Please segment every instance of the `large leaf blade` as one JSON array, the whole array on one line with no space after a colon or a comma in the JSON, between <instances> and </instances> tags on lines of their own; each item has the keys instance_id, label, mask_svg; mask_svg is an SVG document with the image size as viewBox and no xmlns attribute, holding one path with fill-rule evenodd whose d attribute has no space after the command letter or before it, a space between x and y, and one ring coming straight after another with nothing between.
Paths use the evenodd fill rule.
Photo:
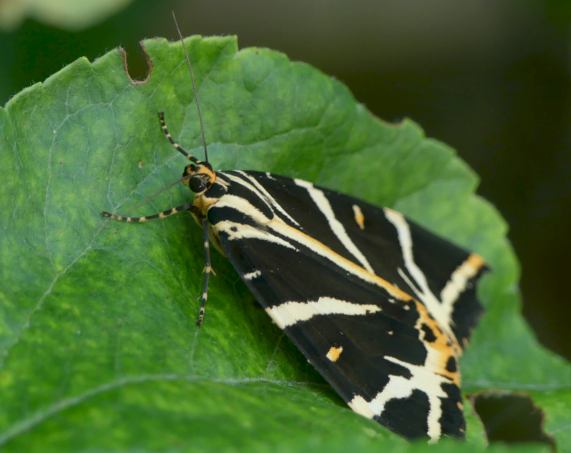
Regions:
<instances>
[{"instance_id":1,"label":"large leaf blade","mask_svg":"<svg viewBox=\"0 0 571 453\"><path fill-rule=\"evenodd\" d=\"M147 82L134 85L125 74L120 52L112 52L93 63L80 59L46 81L18 94L0 114L1 147L0 162L9 176L0 188L0 198L9 213L0 220L2 273L0 332L0 442L15 449L26 444L72 450L87 445L102 448L190 446L187 436L201 439L196 446L229 446L244 441L250 431L238 429L245 423L260 436L242 445L261 448L279 442L294 447L326 445L332 435L371 449L380 445L403 448L408 445L375 424L356 417L344 407L258 308L229 264L220 255L213 258L218 277L212 283L206 325L200 332L193 326L202 267L200 233L187 216L143 225L112 224L98 217L102 209L132 214L160 210L190 199L183 187L168 191L140 207L145 197L179 176L185 161L164 142L155 113L164 109L172 132L193 153L201 153L200 133L187 72L178 45L154 39L144 43L154 65ZM505 236L506 226L494 209L473 194L478 179L445 145L425 138L420 128L408 120L395 127L380 121L355 102L346 87L306 65L290 62L282 54L262 49L238 50L234 38L188 39L187 44L195 64L212 163L218 168L259 169L308 179L380 204L394 206L447 237L483 254L493 267L479 291L487 312L463 363L466 391L502 388L514 391L570 388L571 367L538 346L519 313L517 288L518 268ZM289 429L276 434L275 420L281 420ZM217 427L225 419L229 431ZM316 406L315 414L302 409Z\"/></svg>"}]
</instances>

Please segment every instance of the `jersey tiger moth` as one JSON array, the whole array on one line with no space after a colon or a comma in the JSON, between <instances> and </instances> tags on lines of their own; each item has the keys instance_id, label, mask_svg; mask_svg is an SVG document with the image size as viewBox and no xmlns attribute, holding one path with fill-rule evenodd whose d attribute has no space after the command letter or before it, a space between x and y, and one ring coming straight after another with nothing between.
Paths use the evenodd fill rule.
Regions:
<instances>
[{"instance_id":1,"label":"jersey tiger moth","mask_svg":"<svg viewBox=\"0 0 571 453\"><path fill-rule=\"evenodd\" d=\"M203 287L197 324L203 323L211 268L210 241L229 259L245 284L272 319L355 412L372 419L407 438L427 437L434 441L443 436L464 437L465 427L462 406L458 360L482 309L476 298L475 283L486 268L483 258L466 251L426 230L392 209L376 207L359 199L316 186L303 180L254 171L215 171L209 162L196 87L189 55L185 52L200 122L205 159L200 160L190 154L173 139L168 130L163 113L159 114L160 126L167 140L191 162L185 166L181 180L194 194L194 201L149 216L133 217L103 212L104 217L123 222L143 222L189 211L202 228L205 260Z\"/></svg>"}]
</instances>

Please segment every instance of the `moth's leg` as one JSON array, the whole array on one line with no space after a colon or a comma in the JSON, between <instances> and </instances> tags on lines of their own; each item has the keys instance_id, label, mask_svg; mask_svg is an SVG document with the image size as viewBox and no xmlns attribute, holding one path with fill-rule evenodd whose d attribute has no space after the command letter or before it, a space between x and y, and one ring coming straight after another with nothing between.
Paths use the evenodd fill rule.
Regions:
<instances>
[{"instance_id":1,"label":"moth's leg","mask_svg":"<svg viewBox=\"0 0 571 453\"><path fill-rule=\"evenodd\" d=\"M142 223L150 220L159 219L163 219L184 211L193 211L196 209L191 203L187 203L182 205L153 214L152 215L136 217L126 216L115 214L106 211L100 212L103 217L118 221L130 223Z\"/></svg>"},{"instance_id":2,"label":"moth's leg","mask_svg":"<svg viewBox=\"0 0 571 453\"><path fill-rule=\"evenodd\" d=\"M164 117L164 112L159 112L158 115L161 128L163 133L166 138L175 149L195 163L196 159L192 157L188 151L187 151L174 140L169 131Z\"/></svg>"},{"instance_id":3,"label":"moth's leg","mask_svg":"<svg viewBox=\"0 0 571 453\"><path fill-rule=\"evenodd\" d=\"M200 299L200 305L198 318L196 322L197 326L201 326L204 320L205 311L205 307L208 295L208 287L210 275L213 271L212 269L211 262L209 240L209 227L207 219L203 217L202 221L203 237L204 257L205 263L203 275L204 275L203 280L202 293Z\"/></svg>"}]
</instances>

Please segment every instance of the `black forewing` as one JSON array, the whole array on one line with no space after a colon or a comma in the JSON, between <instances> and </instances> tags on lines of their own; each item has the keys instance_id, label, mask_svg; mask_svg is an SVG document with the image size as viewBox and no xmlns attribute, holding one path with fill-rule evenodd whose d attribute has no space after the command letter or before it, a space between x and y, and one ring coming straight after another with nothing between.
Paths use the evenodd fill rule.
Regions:
<instances>
[{"instance_id":1,"label":"black forewing","mask_svg":"<svg viewBox=\"0 0 571 453\"><path fill-rule=\"evenodd\" d=\"M208 219L218 236L223 249L258 301L268 310L289 301L310 302L326 297L362 305L380 306L380 311L359 316L336 314L320 315L284 328L289 337L347 403L358 395L369 402L385 388L390 379L412 377L409 368L399 365L392 358L417 366L425 366L427 347L417 329L419 316L413 302L396 301L384 290L348 272L312 250L253 220L252 216L236 207L215 205L208 213ZM295 184L291 179L257 173L224 172L232 180L227 194L250 200L265 216L268 211L255 197L261 194L279 218L328 246L338 253L355 262L355 257L349 253L313 202L305 189ZM394 244L395 236L379 209L358 201L372 229L376 218L380 219L376 230L364 236L362 230L354 231L347 225L347 232L360 250L366 250L368 259L377 274L386 279L394 278L405 288L406 284L391 267L399 264L399 249ZM378 420L394 431L411 438L427 435L427 419L430 408L427 394L420 390L416 390L406 397L390 399ZM458 387L451 381L441 387L446 395L439 399L443 410L439 422L443 435L463 436L464 422L459 405L461 398ZM349 223L344 207L356 203L355 199L324 190L334 206L334 214L345 224ZM239 238L240 226L253 227L270 236ZM326 356L331 347L342 347L342 353L334 363ZM222 231L219 227L228 220L236 225L232 230ZM277 242L270 241L267 237L278 238ZM278 241L284 241L292 247L287 247Z\"/></svg>"}]
</instances>

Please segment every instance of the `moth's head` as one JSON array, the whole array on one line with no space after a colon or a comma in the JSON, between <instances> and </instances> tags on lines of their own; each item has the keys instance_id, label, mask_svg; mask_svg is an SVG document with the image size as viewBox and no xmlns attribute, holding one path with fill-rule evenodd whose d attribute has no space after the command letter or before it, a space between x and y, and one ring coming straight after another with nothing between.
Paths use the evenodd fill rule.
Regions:
<instances>
[{"instance_id":1,"label":"moth's head","mask_svg":"<svg viewBox=\"0 0 571 453\"><path fill-rule=\"evenodd\" d=\"M198 194L202 193L212 186L212 185L216 180L216 174L209 163L196 160L185 167L182 177L182 182L190 188L193 192Z\"/></svg>"}]
</instances>

